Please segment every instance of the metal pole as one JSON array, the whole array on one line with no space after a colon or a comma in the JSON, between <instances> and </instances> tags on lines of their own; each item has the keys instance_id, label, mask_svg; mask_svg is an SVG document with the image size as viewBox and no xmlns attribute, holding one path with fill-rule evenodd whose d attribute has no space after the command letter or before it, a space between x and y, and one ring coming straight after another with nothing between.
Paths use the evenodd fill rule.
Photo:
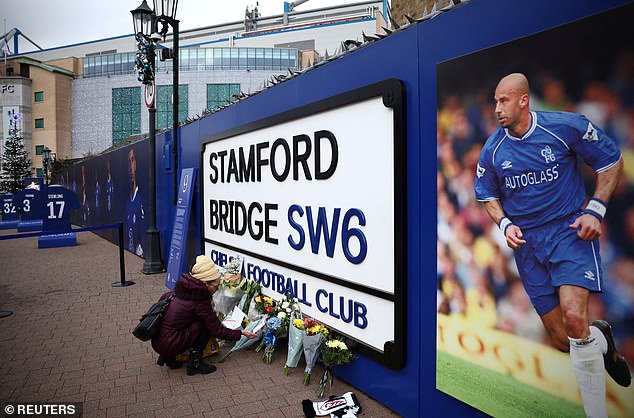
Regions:
<instances>
[{"instance_id":1,"label":"metal pole","mask_svg":"<svg viewBox=\"0 0 634 418\"><path fill-rule=\"evenodd\" d=\"M132 281L126 281L125 273L124 250L124 244L123 223L121 222L118 223L119 246L119 250L120 272L121 278L120 282L116 282L111 285L114 287L124 287L136 284Z\"/></svg>"},{"instance_id":2,"label":"metal pole","mask_svg":"<svg viewBox=\"0 0 634 418\"><path fill-rule=\"evenodd\" d=\"M178 129L179 119L178 115L179 103L179 21L175 19L171 19L170 22L173 29L173 136L172 134L173 142L173 165L174 169L173 190L173 203L176 204L178 187L178 172L179 166L178 162L180 151L180 144L178 138Z\"/></svg>"},{"instance_id":3,"label":"metal pole","mask_svg":"<svg viewBox=\"0 0 634 418\"><path fill-rule=\"evenodd\" d=\"M159 231L156 227L156 128L156 109L154 104L149 109L149 145L150 149L149 162L149 177L150 191L149 214L149 225L146 234L146 244L144 265L142 269L142 273L147 274L163 273L165 269L163 265L160 247L160 235Z\"/></svg>"}]
</instances>

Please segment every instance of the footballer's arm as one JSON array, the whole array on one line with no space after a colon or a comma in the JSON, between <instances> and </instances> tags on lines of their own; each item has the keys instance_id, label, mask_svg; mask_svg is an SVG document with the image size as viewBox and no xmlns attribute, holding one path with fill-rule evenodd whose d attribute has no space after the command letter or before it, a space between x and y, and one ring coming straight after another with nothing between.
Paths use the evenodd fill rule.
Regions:
<instances>
[{"instance_id":1,"label":"footballer's arm","mask_svg":"<svg viewBox=\"0 0 634 418\"><path fill-rule=\"evenodd\" d=\"M591 200L586 208L583 215L579 216L570 227L577 230L577 234L581 239L588 240L594 240L600 238L601 228L601 222L607 209L607 203L616 187L623 169L623 160L621 157L618 162L608 169L597 174L595 191Z\"/></svg>"},{"instance_id":2,"label":"footballer's arm","mask_svg":"<svg viewBox=\"0 0 634 418\"><path fill-rule=\"evenodd\" d=\"M489 218L498 225L505 236L507 244L511 249L518 249L527 242L523 238L523 234L520 228L512 223L508 218L506 218L501 204L499 200L488 200L483 203Z\"/></svg>"}]
</instances>

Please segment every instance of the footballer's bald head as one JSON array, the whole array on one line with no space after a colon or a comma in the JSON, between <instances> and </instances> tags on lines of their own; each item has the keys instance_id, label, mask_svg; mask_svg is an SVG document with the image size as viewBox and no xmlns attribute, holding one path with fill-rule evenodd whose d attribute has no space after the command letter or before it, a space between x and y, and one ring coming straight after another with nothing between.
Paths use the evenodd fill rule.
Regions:
<instances>
[{"instance_id":1,"label":"footballer's bald head","mask_svg":"<svg viewBox=\"0 0 634 418\"><path fill-rule=\"evenodd\" d=\"M529 85L527 77L521 73L512 73L502 78L498 84L497 89L509 91L513 91L520 96L524 94L529 94Z\"/></svg>"}]
</instances>

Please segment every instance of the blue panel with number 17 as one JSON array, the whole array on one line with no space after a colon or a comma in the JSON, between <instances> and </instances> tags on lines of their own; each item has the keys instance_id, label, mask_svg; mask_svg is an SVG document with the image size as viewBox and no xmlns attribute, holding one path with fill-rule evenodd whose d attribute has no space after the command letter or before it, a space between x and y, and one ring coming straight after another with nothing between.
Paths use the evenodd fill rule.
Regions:
<instances>
[{"instance_id":1,"label":"blue panel with number 17","mask_svg":"<svg viewBox=\"0 0 634 418\"><path fill-rule=\"evenodd\" d=\"M74 192L60 185L52 185L45 188L43 202L43 231L62 231L71 229L70 216L71 209L76 209L80 207L79 200Z\"/></svg>"}]
</instances>

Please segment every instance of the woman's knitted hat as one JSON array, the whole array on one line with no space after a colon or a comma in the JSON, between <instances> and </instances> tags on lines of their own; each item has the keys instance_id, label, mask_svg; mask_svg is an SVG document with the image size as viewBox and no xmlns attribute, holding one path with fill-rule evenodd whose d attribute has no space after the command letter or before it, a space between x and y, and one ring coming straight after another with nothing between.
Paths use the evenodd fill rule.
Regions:
<instances>
[{"instance_id":1,"label":"woman's knitted hat","mask_svg":"<svg viewBox=\"0 0 634 418\"><path fill-rule=\"evenodd\" d=\"M192 276L204 282L208 282L213 281L220 278L220 274L217 267L212 260L208 257L204 255L200 255L196 257L195 263L190 272Z\"/></svg>"}]
</instances>

